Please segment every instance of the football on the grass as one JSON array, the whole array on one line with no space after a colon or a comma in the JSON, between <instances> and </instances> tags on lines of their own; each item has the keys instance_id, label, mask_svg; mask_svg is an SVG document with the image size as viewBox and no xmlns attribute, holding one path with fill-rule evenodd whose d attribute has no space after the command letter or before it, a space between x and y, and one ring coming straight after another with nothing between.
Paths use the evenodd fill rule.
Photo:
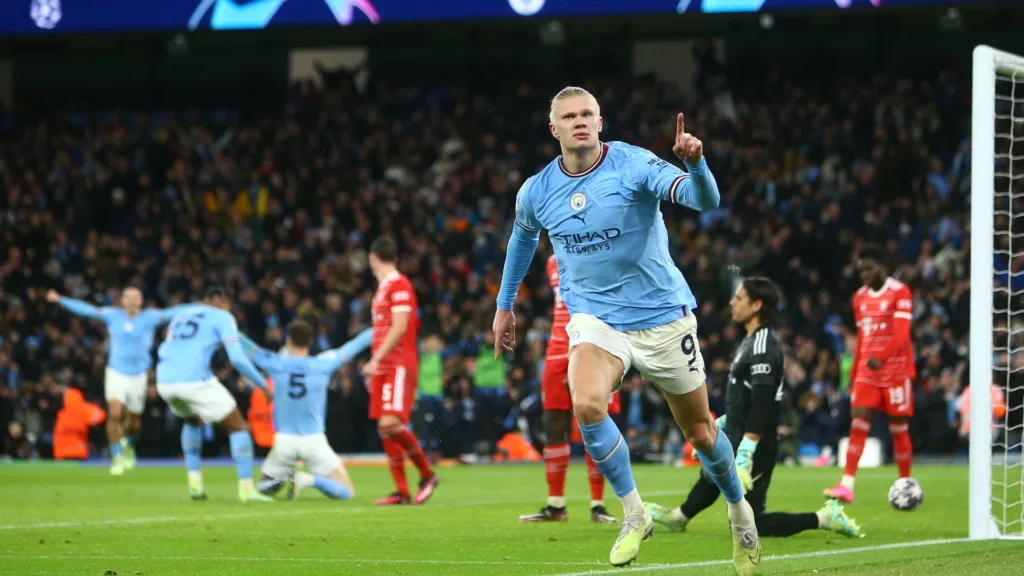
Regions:
<instances>
[{"instance_id":1,"label":"football on the grass","mask_svg":"<svg viewBox=\"0 0 1024 576\"><path fill-rule=\"evenodd\" d=\"M923 491L919 483L912 478L899 478L891 487L888 495L889 503L894 509L902 511L911 511L917 509L921 504L923 500Z\"/></svg>"}]
</instances>

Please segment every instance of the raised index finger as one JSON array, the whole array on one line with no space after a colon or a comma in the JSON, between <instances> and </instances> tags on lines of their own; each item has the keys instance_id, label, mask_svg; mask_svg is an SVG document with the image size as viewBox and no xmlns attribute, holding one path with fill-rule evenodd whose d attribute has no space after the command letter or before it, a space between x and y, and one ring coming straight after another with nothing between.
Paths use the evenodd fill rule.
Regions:
<instances>
[{"instance_id":1,"label":"raised index finger","mask_svg":"<svg viewBox=\"0 0 1024 576\"><path fill-rule=\"evenodd\" d=\"M677 116L676 137L678 138L682 136L685 132L685 119L683 113L678 113Z\"/></svg>"}]
</instances>

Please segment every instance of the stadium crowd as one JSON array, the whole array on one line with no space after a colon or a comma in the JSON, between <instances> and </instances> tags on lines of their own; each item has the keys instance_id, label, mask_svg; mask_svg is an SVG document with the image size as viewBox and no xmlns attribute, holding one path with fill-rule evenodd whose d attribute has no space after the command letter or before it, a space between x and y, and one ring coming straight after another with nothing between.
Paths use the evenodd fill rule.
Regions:
<instances>
[{"instance_id":1,"label":"stadium crowd","mask_svg":"<svg viewBox=\"0 0 1024 576\"><path fill-rule=\"evenodd\" d=\"M493 360L490 327L516 190L523 180L558 155L547 129L548 99L560 86L523 82L483 86L392 83L373 78L361 88L349 72L326 72L323 85L296 84L283 116L220 111L72 114L10 129L0 147L0 423L8 456L48 455L63 385L76 387L100 404L105 353L102 326L72 316L45 301L48 288L99 305L116 303L121 286L141 286L149 305L166 306L197 299L207 283L225 283L236 297L234 312L242 331L266 346L279 347L288 321L302 316L316 325L316 349L338 346L369 324L369 304L375 285L367 269L367 245L379 235L392 235L400 241L400 268L414 280L420 301L421 370L418 424L429 450L451 456L488 451L504 432L521 427L540 434L538 386L552 295L542 270L550 248L543 242L519 298L521 345L511 357ZM790 459L836 444L848 425L847 379L854 339L849 299L859 284L851 259L860 242L881 242L893 256L893 273L914 289L914 337L919 367L912 435L918 452L953 453L965 443L957 402L966 383L969 273L969 81L951 70L923 71L916 77L883 74L812 77L768 67L760 74L733 74L702 55L696 93L687 99L674 87L646 76L591 86L605 113L605 137L641 145L669 159L675 111L683 109L689 130L700 136L722 192L721 208L702 214L664 205L672 252L700 302L698 317L713 406L719 412L732 351L742 332L729 321L727 303L740 276L758 272L776 280L786 293L780 332L788 346L787 411L779 427ZM345 367L332 389L327 420L329 441L339 453L379 450L358 365ZM637 454L678 450L667 408L638 375L630 375L623 386L623 426ZM138 446L139 456L176 456L179 424L151 387ZM225 363L218 375L245 408L250 392ZM224 439L206 444L209 452L223 450Z\"/></svg>"}]
</instances>

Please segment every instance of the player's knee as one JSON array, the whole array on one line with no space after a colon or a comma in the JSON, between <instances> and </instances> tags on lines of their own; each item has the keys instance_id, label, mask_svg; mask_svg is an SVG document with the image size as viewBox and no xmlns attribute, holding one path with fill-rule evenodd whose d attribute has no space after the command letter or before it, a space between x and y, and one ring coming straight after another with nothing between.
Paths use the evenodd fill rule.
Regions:
<instances>
[{"instance_id":1,"label":"player's knee","mask_svg":"<svg viewBox=\"0 0 1024 576\"><path fill-rule=\"evenodd\" d=\"M851 416L854 418L858 418L868 420L870 420L872 415L871 409L867 408L860 407L856 407L851 409Z\"/></svg>"},{"instance_id":2,"label":"player's knee","mask_svg":"<svg viewBox=\"0 0 1024 576\"><path fill-rule=\"evenodd\" d=\"M241 415L237 408L236 408L224 419L220 423L223 429L229 434L237 432L245 432L249 430L247 422Z\"/></svg>"},{"instance_id":3,"label":"player's knee","mask_svg":"<svg viewBox=\"0 0 1024 576\"><path fill-rule=\"evenodd\" d=\"M699 421L697 422L689 422L683 428L683 433L686 439L692 444L694 448L703 452L710 452L714 445L716 437L716 428L713 421Z\"/></svg>"},{"instance_id":4,"label":"player's knee","mask_svg":"<svg viewBox=\"0 0 1024 576\"><path fill-rule=\"evenodd\" d=\"M568 434L573 412L561 410L551 410L544 413L544 425L545 433L548 443L553 444L557 444L568 440Z\"/></svg>"},{"instance_id":5,"label":"player's knee","mask_svg":"<svg viewBox=\"0 0 1024 576\"><path fill-rule=\"evenodd\" d=\"M583 393L573 395L573 411L578 421L582 424L592 424L600 422L607 417L608 401L606 396Z\"/></svg>"},{"instance_id":6,"label":"player's knee","mask_svg":"<svg viewBox=\"0 0 1024 576\"><path fill-rule=\"evenodd\" d=\"M398 432L402 426L401 421L394 417L390 416L383 416L378 421L377 427L378 435L383 438L392 436Z\"/></svg>"}]
</instances>

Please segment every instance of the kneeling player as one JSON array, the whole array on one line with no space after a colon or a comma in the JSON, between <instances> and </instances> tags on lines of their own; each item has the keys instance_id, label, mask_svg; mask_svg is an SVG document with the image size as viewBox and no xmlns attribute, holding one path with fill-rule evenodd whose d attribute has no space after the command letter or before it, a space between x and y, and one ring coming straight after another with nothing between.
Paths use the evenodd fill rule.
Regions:
<instances>
[{"instance_id":1,"label":"kneeling player","mask_svg":"<svg viewBox=\"0 0 1024 576\"><path fill-rule=\"evenodd\" d=\"M784 368L784 349L769 324L776 313L779 296L777 287L767 278L750 277L743 282L730 302L733 320L745 325L747 336L740 345L732 364L726 395L726 415L719 419L719 424L737 450L735 463L749 503L754 511L758 533L763 536L790 536L806 530L819 529L830 530L851 537L861 536L861 529L844 511L837 501L829 500L819 511L800 514L765 512L767 493L778 454L776 427L781 405ZM684 530L691 519L716 501L720 493L716 485L703 472L682 506L669 510L652 503L647 504L653 518L673 531Z\"/></svg>"},{"instance_id":2,"label":"kneeling player","mask_svg":"<svg viewBox=\"0 0 1024 576\"><path fill-rule=\"evenodd\" d=\"M288 497L294 499L304 488L315 487L330 498L344 500L354 497L354 488L341 459L330 446L324 433L327 393L330 378L344 364L370 346L371 331L367 330L337 349L330 350L313 357L309 357L309 347L313 339L313 331L310 325L300 320L295 320L287 328L286 355L279 355L259 347L243 336L243 345L247 347L254 364L264 370L273 381L275 394L273 405L275 432L273 447L262 467L258 490L265 495L277 493L288 479L293 480ZM298 459L305 463L310 473L295 470Z\"/></svg>"},{"instance_id":3,"label":"kneeling player","mask_svg":"<svg viewBox=\"0 0 1024 576\"><path fill-rule=\"evenodd\" d=\"M867 439L873 410L883 411L888 417L894 455L900 478L910 477L913 446L908 432L908 422L913 413L913 395L910 382L917 376L911 339L912 295L909 287L890 277L884 265L885 254L879 246L867 245L859 250L857 266L863 285L853 297L853 308L858 330L858 336L853 367L850 374L852 419L844 472L839 484L824 492L826 496L850 503L854 497L854 482L863 448Z\"/></svg>"},{"instance_id":4,"label":"kneeling player","mask_svg":"<svg viewBox=\"0 0 1024 576\"><path fill-rule=\"evenodd\" d=\"M572 401L568 384L568 337L565 327L569 320L569 313L559 294L559 273L555 256L551 255L547 261L546 268L549 281L555 295L551 332L547 347L542 383L542 400L546 445L543 452L548 490L547 505L537 513L520 516L519 522L563 521L568 519L564 494L567 467L570 460L569 436L572 424ZM591 521L617 524L617 519L608 513L603 502L605 479L588 452L586 458L591 495ZM609 414L618 414L620 410L619 394L615 392L608 408Z\"/></svg>"}]
</instances>

